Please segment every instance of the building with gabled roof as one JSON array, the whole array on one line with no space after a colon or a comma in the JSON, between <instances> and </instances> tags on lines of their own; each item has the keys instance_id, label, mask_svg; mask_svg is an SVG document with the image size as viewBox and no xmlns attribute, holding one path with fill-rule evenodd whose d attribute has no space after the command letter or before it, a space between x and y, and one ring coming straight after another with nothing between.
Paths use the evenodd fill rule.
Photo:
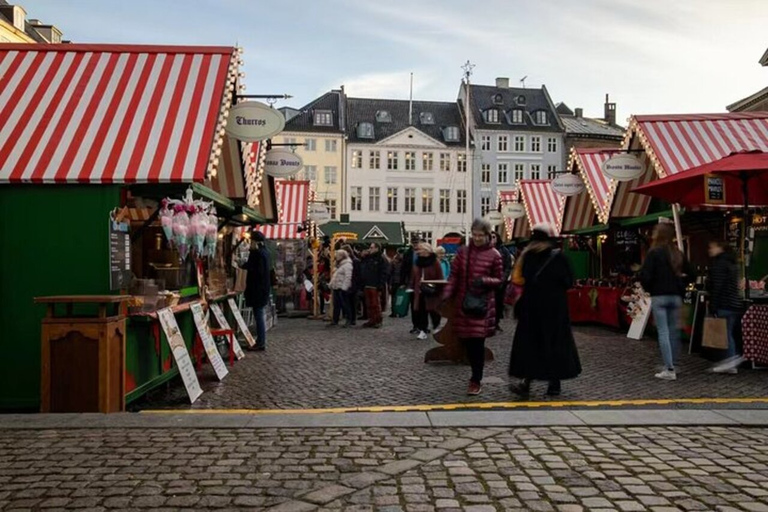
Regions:
<instances>
[{"instance_id":1,"label":"building with gabled roof","mask_svg":"<svg viewBox=\"0 0 768 512\"><path fill-rule=\"evenodd\" d=\"M36 19L27 19L27 12L21 5L15 4L11 4L5 0L0 0L0 43L35 43L54 44L62 42L62 32L54 25L44 23Z\"/></svg>"},{"instance_id":2,"label":"building with gabled roof","mask_svg":"<svg viewBox=\"0 0 768 512\"><path fill-rule=\"evenodd\" d=\"M745 112L768 111L768 86L753 94L731 104L725 108L730 112ZM768 67L768 50L767 48L758 62L764 67Z\"/></svg>"},{"instance_id":3,"label":"building with gabled roof","mask_svg":"<svg viewBox=\"0 0 768 512\"><path fill-rule=\"evenodd\" d=\"M604 116L601 118L585 117L582 108L576 108L572 110L564 103L558 103L556 107L557 112L565 129L566 146L569 152L571 148L593 148L618 147L622 144L625 129L616 123L616 104L610 102L608 94L606 94L604 108Z\"/></svg>"}]
</instances>

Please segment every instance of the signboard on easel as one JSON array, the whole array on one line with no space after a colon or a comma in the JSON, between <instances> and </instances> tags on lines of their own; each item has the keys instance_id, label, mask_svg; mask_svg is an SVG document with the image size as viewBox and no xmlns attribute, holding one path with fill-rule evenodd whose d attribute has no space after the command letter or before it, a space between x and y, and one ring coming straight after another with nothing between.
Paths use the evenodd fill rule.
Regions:
<instances>
[{"instance_id":1,"label":"signboard on easel","mask_svg":"<svg viewBox=\"0 0 768 512\"><path fill-rule=\"evenodd\" d=\"M233 298L229 298L228 303L235 319L249 346L252 347L256 345L256 341L253 336L245 322L243 317Z\"/></svg>"},{"instance_id":2,"label":"signboard on easel","mask_svg":"<svg viewBox=\"0 0 768 512\"><path fill-rule=\"evenodd\" d=\"M638 310L637 314L634 316L627 335L628 338L638 340L642 339L651 314L651 302L650 297L644 297L639 299L637 304Z\"/></svg>"},{"instance_id":3,"label":"signboard on easel","mask_svg":"<svg viewBox=\"0 0 768 512\"><path fill-rule=\"evenodd\" d=\"M217 348L209 327L208 320L203 311L202 305L198 302L191 305L190 309L193 315L194 321L201 340L208 358L216 374L220 381L228 375L228 370Z\"/></svg>"},{"instance_id":4,"label":"signboard on easel","mask_svg":"<svg viewBox=\"0 0 768 512\"><path fill-rule=\"evenodd\" d=\"M218 304L212 303L210 308L218 322L220 327L227 330L232 330L223 312ZM236 358L239 360L245 357L245 355L236 338L233 343L233 348Z\"/></svg>"},{"instance_id":5,"label":"signboard on easel","mask_svg":"<svg viewBox=\"0 0 768 512\"><path fill-rule=\"evenodd\" d=\"M203 392L199 384L195 370L182 335L180 331L174 313L170 307L157 311L157 315L165 334L186 389L188 393L191 403L195 402Z\"/></svg>"}]
</instances>

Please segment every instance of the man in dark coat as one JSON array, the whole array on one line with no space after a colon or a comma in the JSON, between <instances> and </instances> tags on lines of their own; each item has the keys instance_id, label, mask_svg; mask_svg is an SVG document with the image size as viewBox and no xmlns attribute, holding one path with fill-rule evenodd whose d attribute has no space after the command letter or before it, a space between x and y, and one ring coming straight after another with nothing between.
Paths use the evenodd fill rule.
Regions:
<instances>
[{"instance_id":1,"label":"man in dark coat","mask_svg":"<svg viewBox=\"0 0 768 512\"><path fill-rule=\"evenodd\" d=\"M353 263L353 271L352 286L348 292L350 297L352 314L353 318L349 319L350 325L354 326L358 317L359 295L362 291L361 280L361 261L358 256L358 254L351 245L345 243L342 247L348 254ZM364 313L361 318L365 318Z\"/></svg>"},{"instance_id":2,"label":"man in dark coat","mask_svg":"<svg viewBox=\"0 0 768 512\"><path fill-rule=\"evenodd\" d=\"M368 321L362 327L381 327L382 323L382 308L380 300L380 295L381 291L386 285L388 269L388 263L384 257L378 244L372 243L368 249L364 251L361 263L360 279L364 294Z\"/></svg>"},{"instance_id":3,"label":"man in dark coat","mask_svg":"<svg viewBox=\"0 0 768 512\"><path fill-rule=\"evenodd\" d=\"M543 380L549 382L547 394L553 397L561 393L561 380L574 378L581 373L580 360L572 332L568 310L567 291L573 284L573 275L567 258L554 245L553 230L547 223L533 227L530 244L518 259L517 265L521 265L522 282L517 281L518 273L515 269L515 284L524 286L522 294L514 307L518 321L514 338L508 375L522 379L520 384L512 387L513 391L525 399L529 396L531 380Z\"/></svg>"},{"instance_id":4,"label":"man in dark coat","mask_svg":"<svg viewBox=\"0 0 768 512\"><path fill-rule=\"evenodd\" d=\"M738 330L744 311L744 303L739 290L739 284L738 269L735 257L728 249L728 245L722 240L711 240L709 244L709 254L712 258L707 283L710 299L710 310L720 318L726 318L728 346L726 350L724 359L712 368L712 372L734 374L738 372L738 367L744 360L738 353L739 343Z\"/></svg>"},{"instance_id":5,"label":"man in dark coat","mask_svg":"<svg viewBox=\"0 0 768 512\"><path fill-rule=\"evenodd\" d=\"M411 281L413 267L417 256L415 251L418 245L427 240L421 239L417 236L413 236L411 239L411 244L404 254L400 271L400 284L401 288L405 288ZM418 334L420 331L417 325L417 318L414 314L414 301L411 300L410 305L412 324L411 334Z\"/></svg>"},{"instance_id":6,"label":"man in dark coat","mask_svg":"<svg viewBox=\"0 0 768 512\"><path fill-rule=\"evenodd\" d=\"M510 252L502 243L500 236L494 232L492 236L492 243L500 254L502 258L502 266L503 270L502 281L502 285L495 290L495 297L496 315L495 319L496 323L495 327L497 331L503 331L499 324L504 317L505 303L504 302L507 286L512 270L512 257Z\"/></svg>"},{"instance_id":7,"label":"man in dark coat","mask_svg":"<svg viewBox=\"0 0 768 512\"><path fill-rule=\"evenodd\" d=\"M253 243L247 262L244 267L247 271L245 297L246 306L252 308L257 330L257 341L255 350L263 352L266 348L266 331L265 308L269 302L271 284L270 271L270 255L265 245L266 239L261 232L256 231L253 235Z\"/></svg>"}]
</instances>

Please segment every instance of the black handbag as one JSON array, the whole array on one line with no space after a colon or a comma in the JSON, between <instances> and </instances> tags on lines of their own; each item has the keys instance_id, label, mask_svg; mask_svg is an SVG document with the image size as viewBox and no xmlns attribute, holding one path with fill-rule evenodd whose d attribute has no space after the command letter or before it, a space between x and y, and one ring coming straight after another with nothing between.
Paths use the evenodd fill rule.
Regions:
<instances>
[{"instance_id":1,"label":"black handbag","mask_svg":"<svg viewBox=\"0 0 768 512\"><path fill-rule=\"evenodd\" d=\"M485 318L487 314L487 293L483 294L479 294L475 293L470 290L469 277L470 261L471 247L467 246L467 263L465 271L465 276L466 292L462 304L462 311L466 316L474 318Z\"/></svg>"},{"instance_id":2,"label":"black handbag","mask_svg":"<svg viewBox=\"0 0 768 512\"><path fill-rule=\"evenodd\" d=\"M439 292L438 288L435 284L420 282L420 291L425 297L430 298L436 296ZM422 270L422 282L424 279L424 270Z\"/></svg>"}]
</instances>

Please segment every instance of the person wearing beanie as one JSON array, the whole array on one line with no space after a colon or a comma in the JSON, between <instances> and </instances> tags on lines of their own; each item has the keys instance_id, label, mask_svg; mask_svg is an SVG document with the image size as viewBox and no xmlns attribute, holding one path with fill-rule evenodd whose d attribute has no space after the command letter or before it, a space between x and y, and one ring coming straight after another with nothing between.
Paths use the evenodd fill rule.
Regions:
<instances>
[{"instance_id":1,"label":"person wearing beanie","mask_svg":"<svg viewBox=\"0 0 768 512\"><path fill-rule=\"evenodd\" d=\"M514 337L509 367L509 376L521 379L521 383L511 386L511 390L525 400L529 397L532 380L548 381L547 395L556 396L561 393L561 380L576 378L581 372L580 359L572 332L568 310L567 290L573 286L573 274L567 259L555 245L555 230L547 223L533 226L530 243L518 258L513 274L513 283L524 288L515 306L515 315L518 321Z\"/></svg>"},{"instance_id":2,"label":"person wearing beanie","mask_svg":"<svg viewBox=\"0 0 768 512\"><path fill-rule=\"evenodd\" d=\"M256 326L256 345L254 350L261 351L266 350L266 329L265 308L269 302L271 284L270 271L270 255L265 245L266 239L263 233L256 231L252 234L252 244L247 262L244 267L247 271L246 280L246 287L244 295L246 306L252 308Z\"/></svg>"}]
</instances>

